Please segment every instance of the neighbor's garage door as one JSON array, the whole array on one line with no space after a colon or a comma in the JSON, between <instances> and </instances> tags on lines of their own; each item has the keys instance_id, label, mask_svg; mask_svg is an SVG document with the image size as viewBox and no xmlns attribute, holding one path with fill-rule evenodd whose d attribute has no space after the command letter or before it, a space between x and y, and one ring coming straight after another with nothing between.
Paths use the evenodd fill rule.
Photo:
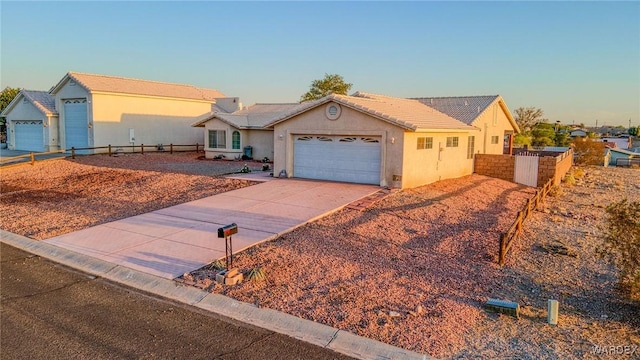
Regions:
<instances>
[{"instance_id":1,"label":"neighbor's garage door","mask_svg":"<svg viewBox=\"0 0 640 360\"><path fill-rule=\"evenodd\" d=\"M64 101L64 110L65 144L66 149L77 148L84 148L88 147L88 132L87 109L86 99L69 99Z\"/></svg>"},{"instance_id":2,"label":"neighbor's garage door","mask_svg":"<svg viewBox=\"0 0 640 360\"><path fill-rule=\"evenodd\" d=\"M44 138L43 125L42 121L14 121L15 136L14 145L15 150L42 152L44 151Z\"/></svg>"},{"instance_id":3,"label":"neighbor's garage door","mask_svg":"<svg viewBox=\"0 0 640 360\"><path fill-rule=\"evenodd\" d=\"M295 136L294 141L294 177L359 183L380 184L381 145L379 137L345 136L327 136L307 135L305 136Z\"/></svg>"}]
</instances>

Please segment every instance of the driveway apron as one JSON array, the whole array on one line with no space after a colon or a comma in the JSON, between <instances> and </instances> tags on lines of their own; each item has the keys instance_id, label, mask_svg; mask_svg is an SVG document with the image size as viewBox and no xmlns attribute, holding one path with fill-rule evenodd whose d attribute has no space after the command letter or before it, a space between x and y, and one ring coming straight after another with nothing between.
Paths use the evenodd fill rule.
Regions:
<instances>
[{"instance_id":1,"label":"driveway apron","mask_svg":"<svg viewBox=\"0 0 640 360\"><path fill-rule=\"evenodd\" d=\"M217 238L217 228L235 222L238 226L238 233L232 236L234 254L264 241L273 239L300 226L338 210L354 201L379 191L378 186L293 179L278 179L140 215L100 225L49 239L43 241L60 247L164 278L172 279L199 268L225 256L225 240Z\"/></svg>"}]
</instances>

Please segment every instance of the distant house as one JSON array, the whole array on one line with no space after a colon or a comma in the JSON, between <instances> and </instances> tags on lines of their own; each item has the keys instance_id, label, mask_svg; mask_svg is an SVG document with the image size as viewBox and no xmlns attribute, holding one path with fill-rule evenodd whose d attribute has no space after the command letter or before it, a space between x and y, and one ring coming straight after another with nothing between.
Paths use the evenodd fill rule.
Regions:
<instances>
[{"instance_id":1,"label":"distant house","mask_svg":"<svg viewBox=\"0 0 640 360\"><path fill-rule=\"evenodd\" d=\"M635 159L640 159L640 153L632 152L627 150L612 148L614 149L607 149L606 157L609 158L609 164L614 166L618 164L620 160Z\"/></svg>"},{"instance_id":2,"label":"distant house","mask_svg":"<svg viewBox=\"0 0 640 360\"><path fill-rule=\"evenodd\" d=\"M188 126L195 120L216 111L236 111L240 105L237 98L230 98L216 90L200 88L190 85L168 83L111 76L69 72L48 93L38 92L25 93L17 99L1 114L8 119L9 130L12 135L8 145L10 149L35 151L106 146L110 144L116 146L132 145L181 144L194 144L202 141L202 130ZM27 102L22 106L17 105L25 98ZM51 116L51 120L46 121L45 116ZM34 135L42 132L41 136Z\"/></svg>"},{"instance_id":3,"label":"distant house","mask_svg":"<svg viewBox=\"0 0 640 360\"><path fill-rule=\"evenodd\" d=\"M603 137L601 138L596 140L599 141L604 142L606 146L611 148L628 149L632 147L632 139L627 137L628 138L608 137Z\"/></svg>"},{"instance_id":4,"label":"distant house","mask_svg":"<svg viewBox=\"0 0 640 360\"><path fill-rule=\"evenodd\" d=\"M575 138L576 137L586 137L587 135L586 131L585 131L581 129L577 129L579 130L574 130L570 132L570 136Z\"/></svg>"}]
</instances>

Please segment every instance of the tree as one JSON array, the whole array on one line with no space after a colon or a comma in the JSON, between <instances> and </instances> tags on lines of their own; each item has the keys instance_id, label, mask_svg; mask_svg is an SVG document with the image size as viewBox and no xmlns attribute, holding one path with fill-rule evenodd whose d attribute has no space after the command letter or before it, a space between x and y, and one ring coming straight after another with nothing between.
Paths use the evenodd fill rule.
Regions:
<instances>
[{"instance_id":1,"label":"tree","mask_svg":"<svg viewBox=\"0 0 640 360\"><path fill-rule=\"evenodd\" d=\"M518 125L523 132L527 133L531 131L537 123L545 122L548 120L543 117L543 111L538 108L531 107L525 108L521 107L515 110L515 120Z\"/></svg>"},{"instance_id":2,"label":"tree","mask_svg":"<svg viewBox=\"0 0 640 360\"><path fill-rule=\"evenodd\" d=\"M352 86L352 84L345 82L342 76L335 74L325 74L325 77L320 80L315 80L311 83L310 90L301 96L301 102L315 100L319 99L330 94L337 94L346 95Z\"/></svg>"},{"instance_id":3,"label":"tree","mask_svg":"<svg viewBox=\"0 0 640 360\"><path fill-rule=\"evenodd\" d=\"M640 134L640 126L638 127L630 127L628 131L629 135L634 136L639 136Z\"/></svg>"},{"instance_id":4,"label":"tree","mask_svg":"<svg viewBox=\"0 0 640 360\"><path fill-rule=\"evenodd\" d=\"M6 87L0 94L0 112L2 112L17 95L21 89L17 88Z\"/></svg>"},{"instance_id":5,"label":"tree","mask_svg":"<svg viewBox=\"0 0 640 360\"><path fill-rule=\"evenodd\" d=\"M555 145L555 140L556 134L553 125L545 122L540 123L536 124L531 132L533 138L532 143L533 146L551 146Z\"/></svg>"},{"instance_id":6,"label":"tree","mask_svg":"<svg viewBox=\"0 0 640 360\"><path fill-rule=\"evenodd\" d=\"M0 112L2 112L17 95L21 89L16 88L7 87L0 92ZM6 122L5 118L0 118L0 142L4 143L6 140Z\"/></svg>"}]
</instances>

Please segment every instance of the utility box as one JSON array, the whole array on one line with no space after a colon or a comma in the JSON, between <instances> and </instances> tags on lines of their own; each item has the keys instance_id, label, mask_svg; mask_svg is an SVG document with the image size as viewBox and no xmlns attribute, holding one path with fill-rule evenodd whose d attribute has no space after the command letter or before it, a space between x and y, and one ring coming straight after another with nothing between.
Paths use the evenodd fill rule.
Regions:
<instances>
[{"instance_id":1,"label":"utility box","mask_svg":"<svg viewBox=\"0 0 640 360\"><path fill-rule=\"evenodd\" d=\"M243 149L243 155L248 158L252 158L252 146L245 146Z\"/></svg>"},{"instance_id":2,"label":"utility box","mask_svg":"<svg viewBox=\"0 0 640 360\"><path fill-rule=\"evenodd\" d=\"M548 324L553 325L557 325L558 321L558 316L559 304L557 300L548 299Z\"/></svg>"}]
</instances>

